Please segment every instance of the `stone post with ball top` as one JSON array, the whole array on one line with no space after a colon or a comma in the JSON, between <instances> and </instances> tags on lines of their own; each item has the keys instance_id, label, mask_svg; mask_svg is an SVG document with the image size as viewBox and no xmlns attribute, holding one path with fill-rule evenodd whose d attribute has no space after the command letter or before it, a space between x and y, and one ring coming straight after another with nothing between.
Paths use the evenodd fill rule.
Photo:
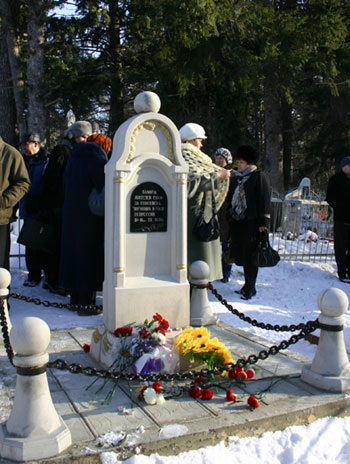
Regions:
<instances>
[{"instance_id":1,"label":"stone post with ball top","mask_svg":"<svg viewBox=\"0 0 350 464\"><path fill-rule=\"evenodd\" d=\"M190 281L192 288L190 303L190 324L193 326L202 326L213 325L217 323L218 317L213 313L208 299L207 288L210 271L209 267L207 263L199 260L192 263L189 268Z\"/></svg>"},{"instance_id":2,"label":"stone post with ball top","mask_svg":"<svg viewBox=\"0 0 350 464\"><path fill-rule=\"evenodd\" d=\"M337 288L328 288L320 293L318 299L318 304L321 314L318 319L321 331L317 350L314 358L311 364L307 364L303 366L301 377L303 381L323 390L335 392L343 392L350 389L350 365L346 350L344 339L343 328L345 320L345 316L348 306L348 299L346 294L341 290Z\"/></svg>"},{"instance_id":3,"label":"stone post with ball top","mask_svg":"<svg viewBox=\"0 0 350 464\"><path fill-rule=\"evenodd\" d=\"M46 369L49 357L46 351L50 341L50 329L43 320L33 317L25 317L13 326L10 333L10 341L15 353L13 363L17 371L17 378L15 396L12 409L8 420L0 425L0 456L16 461L24 461L44 459L57 455L71 445L71 434L68 428L56 411L52 401L47 379Z\"/></svg>"}]
</instances>

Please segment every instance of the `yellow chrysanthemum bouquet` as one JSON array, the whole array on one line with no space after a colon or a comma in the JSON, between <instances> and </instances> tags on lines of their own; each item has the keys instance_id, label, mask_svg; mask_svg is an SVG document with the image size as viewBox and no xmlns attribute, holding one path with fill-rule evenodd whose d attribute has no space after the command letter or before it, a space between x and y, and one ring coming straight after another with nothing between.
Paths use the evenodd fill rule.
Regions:
<instances>
[{"instance_id":1,"label":"yellow chrysanthemum bouquet","mask_svg":"<svg viewBox=\"0 0 350 464\"><path fill-rule=\"evenodd\" d=\"M218 337L210 338L211 334L205 327L200 327L196 328L188 327L176 337L174 341L174 347L179 353L190 360L201 363L206 363L209 369L213 369L216 366L228 363L234 363L230 352L224 344L216 338Z\"/></svg>"}]
</instances>

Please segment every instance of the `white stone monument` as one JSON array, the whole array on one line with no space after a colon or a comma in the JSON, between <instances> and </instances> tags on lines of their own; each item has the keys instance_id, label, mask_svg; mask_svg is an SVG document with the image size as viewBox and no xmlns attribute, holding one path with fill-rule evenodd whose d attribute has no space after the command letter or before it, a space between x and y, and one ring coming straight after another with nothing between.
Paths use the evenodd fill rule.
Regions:
<instances>
[{"instance_id":1,"label":"white stone monument","mask_svg":"<svg viewBox=\"0 0 350 464\"><path fill-rule=\"evenodd\" d=\"M105 279L103 289L103 327L99 327L93 334L90 353L100 364L108 366L111 360L109 352L114 337L113 333L117 327L140 324L147 318L151 320L156 311L168 320L171 328L181 328L189 325L189 284L187 278L187 179L188 167L182 157L179 132L171 120L158 112L160 108L160 99L154 92L143 92L135 98L134 107L137 114L126 121L121 125L114 136L112 156L105 168L106 179L105 192Z\"/></svg>"},{"instance_id":2,"label":"white stone monument","mask_svg":"<svg viewBox=\"0 0 350 464\"><path fill-rule=\"evenodd\" d=\"M318 299L318 304L321 314L318 319L320 324L321 332L316 354L311 364L305 364L302 369L301 380L323 390L335 392L345 392L350 390L350 365L346 350L344 339L343 328L345 321L345 314L349 304L347 295L341 290L337 288L328 288L320 293Z\"/></svg>"},{"instance_id":3,"label":"white stone monument","mask_svg":"<svg viewBox=\"0 0 350 464\"><path fill-rule=\"evenodd\" d=\"M51 398L46 371L46 366L49 360L49 356L46 351L50 341L50 331L47 325L43 320L33 317L25 317L12 327L10 334L10 341L16 354L13 359L13 363L17 370L16 391L12 409L8 420L0 425L0 457L18 461L26 461L37 460L51 457L60 453L72 444L70 431L56 411Z\"/></svg>"}]
</instances>

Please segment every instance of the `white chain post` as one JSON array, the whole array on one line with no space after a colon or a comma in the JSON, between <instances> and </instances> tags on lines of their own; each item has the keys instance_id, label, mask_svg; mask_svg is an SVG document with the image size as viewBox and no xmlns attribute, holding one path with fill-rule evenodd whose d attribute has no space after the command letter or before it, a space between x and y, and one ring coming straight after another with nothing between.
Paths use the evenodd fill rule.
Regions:
<instances>
[{"instance_id":1,"label":"white chain post","mask_svg":"<svg viewBox=\"0 0 350 464\"><path fill-rule=\"evenodd\" d=\"M214 325L217 323L218 317L213 312L208 299L207 287L210 269L207 263L203 261L195 261L189 266L190 283L194 285L191 290L190 311L190 322L191 326L203 326Z\"/></svg>"},{"instance_id":2,"label":"white chain post","mask_svg":"<svg viewBox=\"0 0 350 464\"><path fill-rule=\"evenodd\" d=\"M343 331L343 326L345 322L345 314L349 304L347 295L341 290L337 288L329 288L320 293L318 299L318 306L321 312L319 319L321 332L317 349L315 356L311 364L304 365L302 369L301 380L323 390L335 392L343 392L350 389L350 365L346 350Z\"/></svg>"},{"instance_id":3,"label":"white chain post","mask_svg":"<svg viewBox=\"0 0 350 464\"><path fill-rule=\"evenodd\" d=\"M60 453L72 444L70 431L62 419L57 413L53 404L48 384L46 370L49 356L46 351L50 341L50 329L44 321L35 317L25 317L13 326L10 333L10 341L15 354L13 363L17 370L17 378L15 396L12 409L8 420L0 425L0 453L1 457L17 461L37 460L52 457Z\"/></svg>"},{"instance_id":4,"label":"white chain post","mask_svg":"<svg viewBox=\"0 0 350 464\"><path fill-rule=\"evenodd\" d=\"M0 268L0 296L5 297L9 295L9 291L8 287L10 286L11 280L11 276L10 272L6 269L4 268ZM8 331L10 331L11 327L11 322L9 317L7 299L4 299L5 318L7 323ZM0 332L0 345L4 344L2 335Z\"/></svg>"}]
</instances>

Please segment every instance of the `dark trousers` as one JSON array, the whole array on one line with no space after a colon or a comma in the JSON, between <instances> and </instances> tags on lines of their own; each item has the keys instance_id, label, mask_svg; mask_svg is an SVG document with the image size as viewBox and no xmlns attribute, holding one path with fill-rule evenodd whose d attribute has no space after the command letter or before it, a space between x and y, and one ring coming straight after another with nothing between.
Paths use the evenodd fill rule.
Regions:
<instances>
[{"instance_id":1,"label":"dark trousers","mask_svg":"<svg viewBox=\"0 0 350 464\"><path fill-rule=\"evenodd\" d=\"M29 274L28 279L33 281L40 282L42 275L42 271L44 268L45 257L46 253L41 252L43 251L36 250L26 247L25 252L25 256L27 269Z\"/></svg>"},{"instance_id":2,"label":"dark trousers","mask_svg":"<svg viewBox=\"0 0 350 464\"><path fill-rule=\"evenodd\" d=\"M96 292L92 291L77 291L73 290L75 291L70 291L70 296L71 294L70 300L70 304L75 305L95 305L96 301Z\"/></svg>"},{"instance_id":3,"label":"dark trousers","mask_svg":"<svg viewBox=\"0 0 350 464\"><path fill-rule=\"evenodd\" d=\"M345 278L346 276L350 276L350 224L346 224L341 222L334 221L334 238L335 256L339 278Z\"/></svg>"},{"instance_id":4,"label":"dark trousers","mask_svg":"<svg viewBox=\"0 0 350 464\"><path fill-rule=\"evenodd\" d=\"M0 225L0 267L9 270L10 266L9 260L10 248L10 226L11 225L8 224L4 225Z\"/></svg>"},{"instance_id":5,"label":"dark trousers","mask_svg":"<svg viewBox=\"0 0 350 464\"><path fill-rule=\"evenodd\" d=\"M228 242L222 242L222 265L223 277L225 278L229 278L231 274L232 266L232 264L230 264L226 263L225 258L225 252L229 249L230 245L230 243Z\"/></svg>"},{"instance_id":6,"label":"dark trousers","mask_svg":"<svg viewBox=\"0 0 350 464\"><path fill-rule=\"evenodd\" d=\"M244 270L245 282L248 288L252 288L255 289L255 285L258 273L258 267L253 265L244 265L243 268Z\"/></svg>"},{"instance_id":7,"label":"dark trousers","mask_svg":"<svg viewBox=\"0 0 350 464\"><path fill-rule=\"evenodd\" d=\"M51 286L56 287L59 285L59 276L60 256L60 250L54 254L46 254L44 265L43 270L44 268L45 276L47 281Z\"/></svg>"},{"instance_id":8,"label":"dark trousers","mask_svg":"<svg viewBox=\"0 0 350 464\"><path fill-rule=\"evenodd\" d=\"M26 259L26 264L29 274L27 279L32 280L39 282L42 277L42 271L44 271L45 276L46 280L52 287L58 287L59 265L60 258L58 254L50 254L42 251L36 250L26 247L25 253Z\"/></svg>"}]
</instances>

